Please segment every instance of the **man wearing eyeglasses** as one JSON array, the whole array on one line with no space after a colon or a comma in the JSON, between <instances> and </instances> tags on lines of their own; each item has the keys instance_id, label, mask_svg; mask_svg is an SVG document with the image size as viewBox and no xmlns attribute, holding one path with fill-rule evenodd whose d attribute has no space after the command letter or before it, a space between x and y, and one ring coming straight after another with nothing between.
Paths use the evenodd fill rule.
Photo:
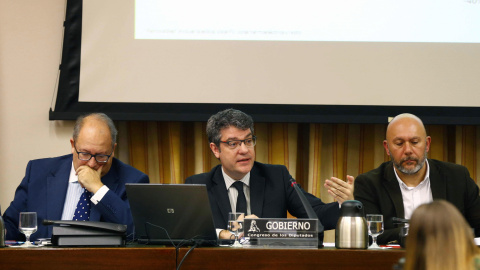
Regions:
<instances>
[{"instance_id":1,"label":"man wearing eyeglasses","mask_svg":"<svg viewBox=\"0 0 480 270\"><path fill-rule=\"evenodd\" d=\"M16 191L14 199L4 214L4 218L7 229L7 240L21 240L25 237L18 231L19 217L19 212L37 212L38 222L38 231L32 235L31 239L48 238L52 236L52 226L45 226L41 224L42 219L57 220L83 220L100 221L124 224L128 226L127 233L133 233L133 223L130 210L125 191L125 183L149 183L148 176L132 167L123 163L114 157L117 132L112 120L106 115L101 113L96 113L79 117L74 127L73 136L70 140L72 154L59 157L34 160L28 163L25 176Z\"/></svg>"},{"instance_id":2,"label":"man wearing eyeglasses","mask_svg":"<svg viewBox=\"0 0 480 270\"><path fill-rule=\"evenodd\" d=\"M292 178L285 166L264 164L255 161L255 150L256 138L254 134L253 120L250 116L240 111L232 109L227 109L210 117L207 123L207 134L213 154L219 159L221 164L213 168L210 172L191 176L185 180L186 184L206 184L211 207L219 239L231 239L231 233L227 232L228 212L242 212L248 217L273 218L287 218L287 212L299 218L308 218L307 214L290 181ZM353 199L353 184L352 180L345 182L339 179L331 178L327 187L338 202L326 204L314 196L302 190L327 231L335 228L339 215L339 203Z\"/></svg>"}]
</instances>

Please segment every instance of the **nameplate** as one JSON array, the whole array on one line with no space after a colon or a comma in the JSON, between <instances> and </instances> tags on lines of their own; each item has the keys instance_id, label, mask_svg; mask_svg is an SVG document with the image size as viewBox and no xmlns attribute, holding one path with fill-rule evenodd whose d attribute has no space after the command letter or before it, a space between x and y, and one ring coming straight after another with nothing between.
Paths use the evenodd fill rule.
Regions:
<instances>
[{"instance_id":1,"label":"nameplate","mask_svg":"<svg viewBox=\"0 0 480 270\"><path fill-rule=\"evenodd\" d=\"M251 239L278 238L290 238L297 239L306 238L317 239L318 235L317 224L318 220L314 219L297 219L279 218L275 219L269 218L258 218L254 219L244 219L244 233L245 237L249 237Z\"/></svg>"}]
</instances>

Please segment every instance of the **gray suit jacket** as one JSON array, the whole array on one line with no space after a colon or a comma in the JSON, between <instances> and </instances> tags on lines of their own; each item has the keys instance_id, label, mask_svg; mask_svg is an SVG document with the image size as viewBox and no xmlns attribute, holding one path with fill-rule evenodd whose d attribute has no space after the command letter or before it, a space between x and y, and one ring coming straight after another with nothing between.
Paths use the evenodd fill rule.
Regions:
<instances>
[{"instance_id":1,"label":"gray suit jacket","mask_svg":"<svg viewBox=\"0 0 480 270\"><path fill-rule=\"evenodd\" d=\"M400 228L396 228L392 220L393 217L404 218L404 206L400 187L394 172L393 163L390 161L382 164L377 168L364 174L359 175L355 180L354 193L355 199L360 201L364 204L366 214L382 214L384 217L384 224L385 232L378 237L378 244L384 244L399 239ZM470 176L468 170L463 166L431 159L428 159L430 167L430 182L433 199L442 199L448 201L457 207L472 227L478 232L480 228L480 205L479 188Z\"/></svg>"}]
</instances>

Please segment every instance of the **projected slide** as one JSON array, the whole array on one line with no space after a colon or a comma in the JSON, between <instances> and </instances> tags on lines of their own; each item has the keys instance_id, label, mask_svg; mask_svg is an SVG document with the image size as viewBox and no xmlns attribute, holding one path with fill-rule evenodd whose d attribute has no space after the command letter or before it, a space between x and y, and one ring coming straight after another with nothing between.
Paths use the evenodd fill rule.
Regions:
<instances>
[{"instance_id":1,"label":"projected slide","mask_svg":"<svg viewBox=\"0 0 480 270\"><path fill-rule=\"evenodd\" d=\"M135 9L135 39L205 40L323 41L416 42L480 43L480 0L361 0L246 0L242 1L220 0L179 0L175 1L159 0L136 0Z\"/></svg>"},{"instance_id":2,"label":"projected slide","mask_svg":"<svg viewBox=\"0 0 480 270\"><path fill-rule=\"evenodd\" d=\"M480 0L314 0L255 0L152 1L84 0L82 6L81 50L79 92L79 102L98 102L208 104L359 105L406 106L479 106L480 64Z\"/></svg>"}]
</instances>

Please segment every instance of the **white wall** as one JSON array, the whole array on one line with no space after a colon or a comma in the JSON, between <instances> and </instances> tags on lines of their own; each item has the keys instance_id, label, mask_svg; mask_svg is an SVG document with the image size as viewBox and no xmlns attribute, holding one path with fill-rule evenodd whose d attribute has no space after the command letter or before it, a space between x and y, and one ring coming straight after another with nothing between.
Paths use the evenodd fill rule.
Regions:
<instances>
[{"instance_id":1,"label":"white wall","mask_svg":"<svg viewBox=\"0 0 480 270\"><path fill-rule=\"evenodd\" d=\"M13 198L15 189L23 178L27 162L32 159L62 155L70 152L69 140L73 125L73 121L48 121L48 114L57 76L58 68L60 61L64 14L66 0L0 0L0 202L3 213Z\"/></svg>"}]
</instances>

